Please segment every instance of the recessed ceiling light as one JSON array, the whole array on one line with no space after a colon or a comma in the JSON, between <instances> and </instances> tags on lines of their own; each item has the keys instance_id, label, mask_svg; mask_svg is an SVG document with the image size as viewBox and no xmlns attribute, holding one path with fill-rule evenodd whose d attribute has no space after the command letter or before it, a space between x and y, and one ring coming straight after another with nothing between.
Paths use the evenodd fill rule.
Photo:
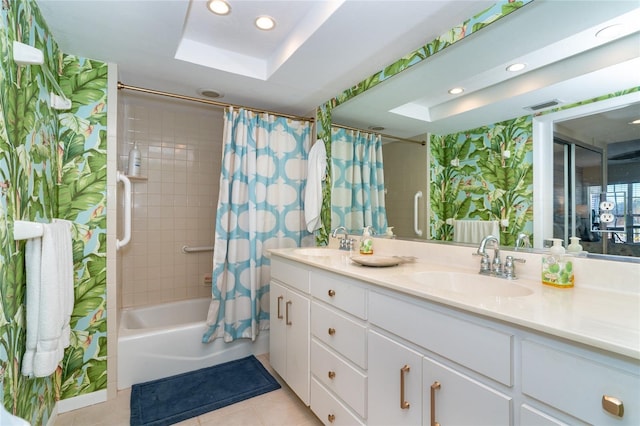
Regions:
<instances>
[{"instance_id":1,"label":"recessed ceiling light","mask_svg":"<svg viewBox=\"0 0 640 426\"><path fill-rule=\"evenodd\" d=\"M260 17L256 18L255 23L256 27L260 29L265 31L270 30L274 28L276 23L274 19L268 16L258 16Z\"/></svg>"},{"instance_id":2,"label":"recessed ceiling light","mask_svg":"<svg viewBox=\"0 0 640 426\"><path fill-rule=\"evenodd\" d=\"M603 39L607 40L615 38L621 35L623 29L623 25L619 24L615 24L604 28L600 30L595 34L596 38Z\"/></svg>"},{"instance_id":3,"label":"recessed ceiling light","mask_svg":"<svg viewBox=\"0 0 640 426\"><path fill-rule=\"evenodd\" d=\"M515 63L510 65L505 69L510 72L515 72L523 70L525 67L526 69L526 64L522 63Z\"/></svg>"},{"instance_id":4,"label":"recessed ceiling light","mask_svg":"<svg viewBox=\"0 0 640 426\"><path fill-rule=\"evenodd\" d=\"M220 92L210 89L199 89L198 92L200 95L209 98L214 98L212 99L218 98L222 98L224 95Z\"/></svg>"},{"instance_id":5,"label":"recessed ceiling light","mask_svg":"<svg viewBox=\"0 0 640 426\"><path fill-rule=\"evenodd\" d=\"M230 5L224 0L209 0L207 4L208 9L215 14L220 15L226 15L230 13L231 9Z\"/></svg>"},{"instance_id":6,"label":"recessed ceiling light","mask_svg":"<svg viewBox=\"0 0 640 426\"><path fill-rule=\"evenodd\" d=\"M454 95L460 94L464 92L464 89L460 87L456 87L449 90L448 93Z\"/></svg>"}]
</instances>

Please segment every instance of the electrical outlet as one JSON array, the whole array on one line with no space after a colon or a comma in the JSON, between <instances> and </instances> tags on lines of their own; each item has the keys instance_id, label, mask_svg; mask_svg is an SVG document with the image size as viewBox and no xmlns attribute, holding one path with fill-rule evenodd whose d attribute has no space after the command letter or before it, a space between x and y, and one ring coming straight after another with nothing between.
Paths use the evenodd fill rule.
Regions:
<instances>
[{"instance_id":1,"label":"electrical outlet","mask_svg":"<svg viewBox=\"0 0 640 426\"><path fill-rule=\"evenodd\" d=\"M212 275L210 274L205 274L203 277L203 285L208 286L212 285Z\"/></svg>"},{"instance_id":2,"label":"electrical outlet","mask_svg":"<svg viewBox=\"0 0 640 426\"><path fill-rule=\"evenodd\" d=\"M602 201L600 204L600 210L606 211L610 211L613 210L615 205L614 202L610 201Z\"/></svg>"},{"instance_id":3,"label":"electrical outlet","mask_svg":"<svg viewBox=\"0 0 640 426\"><path fill-rule=\"evenodd\" d=\"M600 216L600 221L603 223L611 223L614 221L615 217L613 214L609 213L602 213Z\"/></svg>"}]
</instances>

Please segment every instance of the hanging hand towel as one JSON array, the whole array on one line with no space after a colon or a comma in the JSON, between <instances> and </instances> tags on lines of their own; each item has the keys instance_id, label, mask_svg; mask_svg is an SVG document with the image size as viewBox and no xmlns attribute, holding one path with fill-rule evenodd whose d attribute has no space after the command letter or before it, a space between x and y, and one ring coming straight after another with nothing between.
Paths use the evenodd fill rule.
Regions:
<instances>
[{"instance_id":1,"label":"hanging hand towel","mask_svg":"<svg viewBox=\"0 0 640 426\"><path fill-rule=\"evenodd\" d=\"M454 242L479 244L483 238L489 235L499 236L500 234L499 221L467 220L453 220L454 234Z\"/></svg>"},{"instance_id":2,"label":"hanging hand towel","mask_svg":"<svg viewBox=\"0 0 640 426\"><path fill-rule=\"evenodd\" d=\"M327 159L325 146L323 140L317 140L310 150L307 164L308 168L307 181L305 189L304 208L305 223L309 232L313 232L321 227L320 213L322 205L322 182L325 178L327 166Z\"/></svg>"},{"instance_id":3,"label":"hanging hand towel","mask_svg":"<svg viewBox=\"0 0 640 426\"><path fill-rule=\"evenodd\" d=\"M70 222L60 220L50 224L44 224L42 240L32 239L27 242L26 258L27 270L27 347L23 358L22 373L29 376L44 377L53 374L64 355L64 348L69 345L70 331L69 324L74 302L73 289L73 261Z\"/></svg>"}]
</instances>

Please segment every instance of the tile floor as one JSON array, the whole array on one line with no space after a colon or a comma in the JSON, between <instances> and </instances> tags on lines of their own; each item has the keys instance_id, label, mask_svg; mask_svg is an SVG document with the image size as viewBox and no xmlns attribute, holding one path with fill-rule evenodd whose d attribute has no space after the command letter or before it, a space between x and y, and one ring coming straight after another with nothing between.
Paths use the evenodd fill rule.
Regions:
<instances>
[{"instance_id":1,"label":"tile floor","mask_svg":"<svg viewBox=\"0 0 640 426\"><path fill-rule=\"evenodd\" d=\"M268 363L268 356L258 356L258 358L275 378L281 383L282 388L202 415L179 423L178 426L211 426L215 425L234 426L318 426L323 424L315 416L282 381L278 375L274 373ZM58 415L54 426L124 426L129 425L130 411L129 407L130 389L126 389L118 392L117 398L100 404Z\"/></svg>"}]
</instances>

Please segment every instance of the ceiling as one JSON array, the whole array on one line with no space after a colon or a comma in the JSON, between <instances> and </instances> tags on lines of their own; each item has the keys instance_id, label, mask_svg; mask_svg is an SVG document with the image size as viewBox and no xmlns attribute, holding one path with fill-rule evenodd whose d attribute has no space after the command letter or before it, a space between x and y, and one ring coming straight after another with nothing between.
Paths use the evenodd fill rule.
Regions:
<instances>
[{"instance_id":1,"label":"ceiling","mask_svg":"<svg viewBox=\"0 0 640 426\"><path fill-rule=\"evenodd\" d=\"M555 1L535 0L523 8L464 39L430 58L337 107L331 112L334 122L359 128L384 127L384 133L409 139L427 133L448 134L531 114L531 107L555 100L560 107L640 85L640 1ZM622 31L614 38L599 38L594 35L603 29L620 22ZM524 71L509 73L505 68L515 62L528 64ZM627 126L625 138L639 138L640 126ZM459 85L466 90L460 95L450 95L447 90ZM608 124L599 121L600 131L609 133Z\"/></svg>"},{"instance_id":2,"label":"ceiling","mask_svg":"<svg viewBox=\"0 0 640 426\"><path fill-rule=\"evenodd\" d=\"M494 3L482 0L413 0L323 0L273 1L228 0L232 13L218 17L207 10L206 0L36 0L41 12L61 50L66 53L118 64L119 80L125 84L197 97L202 89L224 93L222 102L312 117L316 107ZM275 30L267 32L256 29L253 24L255 17L265 14L276 19Z\"/></svg>"}]
</instances>

